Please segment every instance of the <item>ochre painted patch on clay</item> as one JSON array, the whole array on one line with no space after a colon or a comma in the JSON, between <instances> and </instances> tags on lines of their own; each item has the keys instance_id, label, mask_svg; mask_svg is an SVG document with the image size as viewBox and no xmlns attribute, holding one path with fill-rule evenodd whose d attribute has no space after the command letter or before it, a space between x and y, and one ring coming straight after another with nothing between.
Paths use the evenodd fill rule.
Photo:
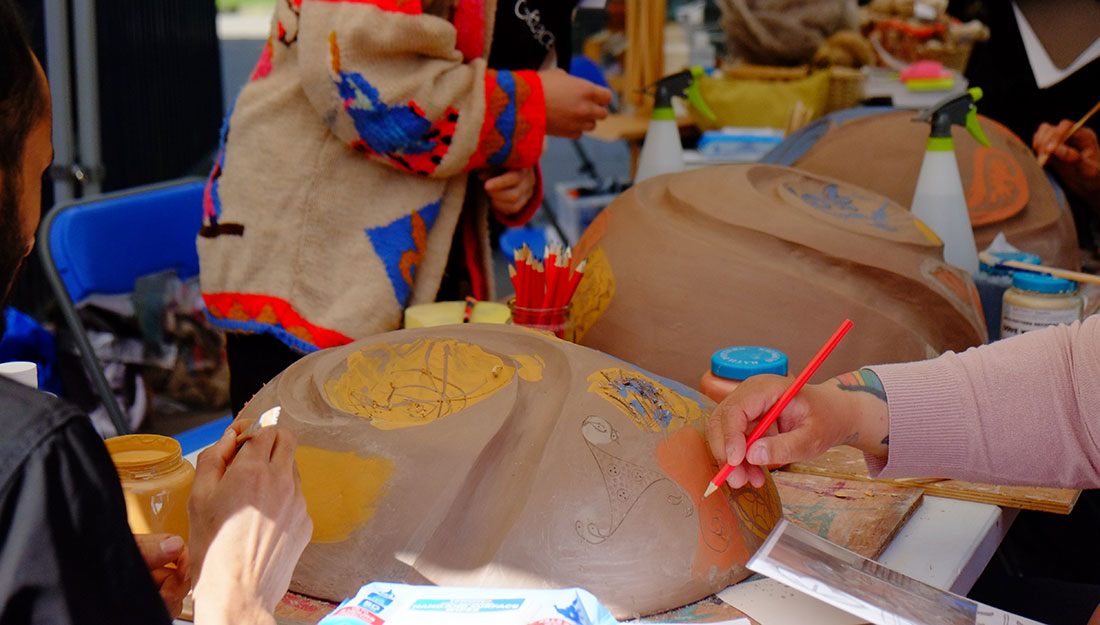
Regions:
<instances>
[{"instance_id":1,"label":"ochre painted patch on clay","mask_svg":"<svg viewBox=\"0 0 1100 625\"><path fill-rule=\"evenodd\" d=\"M648 430L656 432L677 430L684 425L704 418L704 413L698 401L686 398L662 384L636 371L619 368L610 368L593 372L588 378L589 383L588 391L596 393L612 403L631 419L635 426L644 431Z\"/></svg>"},{"instance_id":2,"label":"ochre painted patch on clay","mask_svg":"<svg viewBox=\"0 0 1100 625\"><path fill-rule=\"evenodd\" d=\"M660 469L685 490L695 506L699 523L699 537L697 549L693 562L692 575L697 578L709 575L712 570L723 572L738 564L744 564L749 559L749 552L728 499L720 493L704 499L703 494L709 481L718 470L708 450L702 434L693 428L683 428L657 444L656 456Z\"/></svg>"},{"instance_id":3,"label":"ochre painted patch on clay","mask_svg":"<svg viewBox=\"0 0 1100 625\"><path fill-rule=\"evenodd\" d=\"M351 452L336 452L308 446L297 446L296 459L307 509L314 525L311 543L333 543L345 540L356 530L372 518L394 468L393 461L380 457L361 457Z\"/></svg>"},{"instance_id":4,"label":"ochre painted patch on clay","mask_svg":"<svg viewBox=\"0 0 1100 625\"><path fill-rule=\"evenodd\" d=\"M379 344L355 351L347 359L345 372L336 379L325 382L324 387L328 402L334 407L345 412L369 418L372 425L380 429L392 429L426 424L475 404L491 395L510 382L515 374L515 367L507 364L499 356L485 352L481 347L451 339L420 338L411 343L400 345Z\"/></svg>"},{"instance_id":5,"label":"ochre painted patch on clay","mask_svg":"<svg viewBox=\"0 0 1100 625\"><path fill-rule=\"evenodd\" d=\"M545 366L545 362L540 356L524 355L513 355L512 357L519 366L518 373L519 377L524 380L530 382L535 382L542 379L543 370Z\"/></svg>"},{"instance_id":6,"label":"ochre painted patch on clay","mask_svg":"<svg viewBox=\"0 0 1100 625\"><path fill-rule=\"evenodd\" d=\"M572 310L571 317L573 322L576 342L580 342L584 335L596 322L609 307L615 292L615 281L609 260L601 247L597 247L587 254L587 263L583 277L572 300Z\"/></svg>"}]
</instances>

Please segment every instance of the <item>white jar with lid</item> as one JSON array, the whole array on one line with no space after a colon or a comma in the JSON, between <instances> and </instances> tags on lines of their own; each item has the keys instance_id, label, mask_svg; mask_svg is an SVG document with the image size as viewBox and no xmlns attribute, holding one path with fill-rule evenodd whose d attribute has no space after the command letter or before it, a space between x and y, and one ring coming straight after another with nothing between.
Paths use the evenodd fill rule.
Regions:
<instances>
[{"instance_id":1,"label":"white jar with lid","mask_svg":"<svg viewBox=\"0 0 1100 625\"><path fill-rule=\"evenodd\" d=\"M1019 271L1013 274L1012 286L1004 293L1001 326L1001 339L1050 326L1073 323L1081 318L1083 307L1083 300L1077 289L1077 282L1044 274Z\"/></svg>"}]
</instances>

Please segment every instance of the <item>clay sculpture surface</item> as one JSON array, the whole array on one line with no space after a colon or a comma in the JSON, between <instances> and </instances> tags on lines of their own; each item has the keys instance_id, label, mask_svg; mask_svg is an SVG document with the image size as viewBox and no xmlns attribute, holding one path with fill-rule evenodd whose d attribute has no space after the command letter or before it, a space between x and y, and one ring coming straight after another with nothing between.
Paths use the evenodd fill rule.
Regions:
<instances>
[{"instance_id":1,"label":"clay sculpture surface","mask_svg":"<svg viewBox=\"0 0 1100 625\"><path fill-rule=\"evenodd\" d=\"M976 288L967 273L943 262L941 241L905 209L881 195L838 181L786 167L767 165L730 165L703 168L650 179L621 194L592 223L574 249L575 257L588 256L587 270L573 302L578 341L695 388L714 351L732 345L760 345L785 351L794 370L802 368L844 317L852 319L855 328L813 378L818 381L872 363L918 360L982 343L986 332Z\"/></svg>"},{"instance_id":2,"label":"clay sculpture surface","mask_svg":"<svg viewBox=\"0 0 1100 625\"><path fill-rule=\"evenodd\" d=\"M978 249L986 249L998 232L1003 232L1010 243L1027 252L1038 254L1045 264L1076 270L1080 267L1076 230L1072 215L1064 199L1051 183L1028 146L1006 127L979 114L979 124L992 145L983 148L964 128L955 127L952 131L957 159ZM874 109L857 109L828 116L788 137L768 158L769 162L796 167L809 172L838 179L884 195L903 207L908 207L912 200L928 134L928 124L912 122L918 115L913 111L870 112Z\"/></svg>"},{"instance_id":3,"label":"clay sculpture surface","mask_svg":"<svg viewBox=\"0 0 1100 625\"><path fill-rule=\"evenodd\" d=\"M333 601L350 596L364 583L378 581L467 586L586 588L620 618L665 611L703 598L749 575L743 565L782 515L774 484L701 498L717 468L701 432L714 403L697 393L601 353L523 328L482 323L396 331L307 356L268 383L245 408L241 418L254 418L275 405L282 406L278 427L292 429L299 441L297 461L315 532L294 573L292 590Z\"/></svg>"}]
</instances>

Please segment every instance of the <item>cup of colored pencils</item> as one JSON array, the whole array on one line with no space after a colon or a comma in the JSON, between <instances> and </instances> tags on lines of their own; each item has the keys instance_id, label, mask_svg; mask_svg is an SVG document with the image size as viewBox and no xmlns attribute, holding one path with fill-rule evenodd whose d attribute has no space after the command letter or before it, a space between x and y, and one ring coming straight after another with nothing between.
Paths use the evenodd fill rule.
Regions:
<instances>
[{"instance_id":1,"label":"cup of colored pencils","mask_svg":"<svg viewBox=\"0 0 1100 625\"><path fill-rule=\"evenodd\" d=\"M586 261L582 260L573 267L572 250L556 244L546 247L542 262L538 260L525 243L522 248L514 250L513 256L515 264L509 266L509 275L515 289L516 296L509 301L514 324L543 330L565 340L574 341L574 334L571 316L571 301L584 274Z\"/></svg>"}]
</instances>

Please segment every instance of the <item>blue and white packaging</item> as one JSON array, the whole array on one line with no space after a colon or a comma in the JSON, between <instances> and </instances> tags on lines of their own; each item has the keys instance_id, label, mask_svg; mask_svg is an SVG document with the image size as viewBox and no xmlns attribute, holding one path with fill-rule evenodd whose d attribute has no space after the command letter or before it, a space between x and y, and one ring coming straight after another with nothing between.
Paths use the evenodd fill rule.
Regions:
<instances>
[{"instance_id":1,"label":"blue and white packaging","mask_svg":"<svg viewBox=\"0 0 1100 625\"><path fill-rule=\"evenodd\" d=\"M341 602L333 612L321 619L319 625L533 625L617 625L617 621L591 593L579 588L557 589L519 589L422 586L382 582L372 582L360 588L356 595Z\"/></svg>"}]
</instances>

